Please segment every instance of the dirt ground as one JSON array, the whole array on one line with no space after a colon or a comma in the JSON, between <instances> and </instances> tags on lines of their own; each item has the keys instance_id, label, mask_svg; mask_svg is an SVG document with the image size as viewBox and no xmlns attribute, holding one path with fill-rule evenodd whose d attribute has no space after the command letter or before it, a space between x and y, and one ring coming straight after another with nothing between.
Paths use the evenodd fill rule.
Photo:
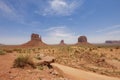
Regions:
<instances>
[{"instance_id":1,"label":"dirt ground","mask_svg":"<svg viewBox=\"0 0 120 80\"><path fill-rule=\"evenodd\" d=\"M62 76L58 76L55 74L50 74L51 70L49 69L42 70L34 69L33 69L29 67L23 68L25 69L17 68L13 68L13 64L14 60L17 56L17 53L8 53L4 55L0 55L0 80L71 80L67 78L65 78Z\"/></svg>"},{"instance_id":2,"label":"dirt ground","mask_svg":"<svg viewBox=\"0 0 120 80\"><path fill-rule=\"evenodd\" d=\"M54 63L53 63L50 65L57 67L61 70L66 74L72 77L73 79L74 80L120 80L119 78L110 77L102 75L96 74L91 72L85 71L78 69L73 68L66 66Z\"/></svg>"},{"instance_id":3,"label":"dirt ground","mask_svg":"<svg viewBox=\"0 0 120 80\"><path fill-rule=\"evenodd\" d=\"M84 46L45 46L47 47L42 47L24 48L16 48L12 49L12 53L9 53L9 50L8 53L4 55L0 55L0 80L74 80L67 77L62 74L58 75L49 73L52 71L50 69L46 68L42 70L34 69L27 67L23 69L19 68L13 68L13 64L15 59L18 55L19 54L23 53L25 54L27 53L32 54L35 56L39 54L40 55L48 56L52 56L56 58L55 62L59 64L60 64L74 68L78 69L95 73L108 76L111 77L115 77L120 78L120 47L116 46L111 47L87 46L88 47ZM7 48L5 49L11 49L9 48L11 47Z\"/></svg>"}]
</instances>

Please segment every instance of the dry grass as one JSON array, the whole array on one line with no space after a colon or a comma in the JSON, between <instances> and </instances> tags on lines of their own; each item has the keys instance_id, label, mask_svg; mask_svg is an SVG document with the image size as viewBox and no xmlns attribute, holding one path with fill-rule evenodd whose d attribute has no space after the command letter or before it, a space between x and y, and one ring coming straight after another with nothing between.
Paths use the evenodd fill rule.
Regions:
<instances>
[{"instance_id":1,"label":"dry grass","mask_svg":"<svg viewBox=\"0 0 120 80\"><path fill-rule=\"evenodd\" d=\"M44 46L43 48L43 46L31 48L20 48L12 50L15 51L19 53L19 54L24 53L22 54L27 54L31 53L35 59L41 60L40 59L39 54L44 54L46 56L52 56L56 58L56 63L57 63L73 67L80 69L86 70L87 71L91 71L97 73L111 76L115 76L120 77L119 70L120 69L118 69L112 65L106 62L108 60L118 60L116 61L120 62L120 47L118 46L105 46L101 45L103 46ZM18 57L14 63L18 65L14 65L18 67L20 66L20 67L24 65L25 66L32 64L32 60L26 57L22 56L23 57L19 56ZM39 66L38 65L38 69L43 69L43 67ZM98 67L96 68L93 67ZM111 72L108 71L110 70ZM36 55L38 56L35 56Z\"/></svg>"},{"instance_id":2,"label":"dry grass","mask_svg":"<svg viewBox=\"0 0 120 80\"><path fill-rule=\"evenodd\" d=\"M32 66L30 67L35 68L34 62L33 61L29 54L25 54L25 55L22 54L20 55L15 59L13 67L23 68L27 66Z\"/></svg>"},{"instance_id":3,"label":"dry grass","mask_svg":"<svg viewBox=\"0 0 120 80\"><path fill-rule=\"evenodd\" d=\"M1 50L0 51L0 55L5 55L7 53L5 51Z\"/></svg>"}]
</instances>

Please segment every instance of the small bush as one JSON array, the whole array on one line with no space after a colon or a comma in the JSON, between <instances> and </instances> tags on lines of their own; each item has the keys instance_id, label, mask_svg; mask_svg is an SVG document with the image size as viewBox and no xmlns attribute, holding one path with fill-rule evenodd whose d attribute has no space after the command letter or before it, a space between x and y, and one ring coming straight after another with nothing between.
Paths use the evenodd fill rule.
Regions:
<instances>
[{"instance_id":1,"label":"small bush","mask_svg":"<svg viewBox=\"0 0 120 80\"><path fill-rule=\"evenodd\" d=\"M7 53L13 53L13 50L3 50Z\"/></svg>"},{"instance_id":2,"label":"small bush","mask_svg":"<svg viewBox=\"0 0 120 80\"><path fill-rule=\"evenodd\" d=\"M14 49L13 50L13 51L18 52L20 52L22 50L18 48Z\"/></svg>"},{"instance_id":3,"label":"small bush","mask_svg":"<svg viewBox=\"0 0 120 80\"><path fill-rule=\"evenodd\" d=\"M31 57L29 56L31 55L19 55L15 60L13 66L13 67L24 68L26 66L32 66L30 67L35 68L35 65Z\"/></svg>"},{"instance_id":4,"label":"small bush","mask_svg":"<svg viewBox=\"0 0 120 80\"><path fill-rule=\"evenodd\" d=\"M116 47L116 49L119 49L119 47Z\"/></svg>"},{"instance_id":5,"label":"small bush","mask_svg":"<svg viewBox=\"0 0 120 80\"><path fill-rule=\"evenodd\" d=\"M41 60L41 58L39 54L38 53L35 57L36 59Z\"/></svg>"},{"instance_id":6,"label":"small bush","mask_svg":"<svg viewBox=\"0 0 120 80\"><path fill-rule=\"evenodd\" d=\"M5 51L1 50L0 51L0 55L5 55L7 53Z\"/></svg>"},{"instance_id":7,"label":"small bush","mask_svg":"<svg viewBox=\"0 0 120 80\"><path fill-rule=\"evenodd\" d=\"M110 51L113 51L113 49L110 49Z\"/></svg>"},{"instance_id":8,"label":"small bush","mask_svg":"<svg viewBox=\"0 0 120 80\"><path fill-rule=\"evenodd\" d=\"M90 48L89 51L92 51L92 48Z\"/></svg>"},{"instance_id":9,"label":"small bush","mask_svg":"<svg viewBox=\"0 0 120 80\"><path fill-rule=\"evenodd\" d=\"M41 65L39 65L38 67L37 65L37 69L42 70L45 68Z\"/></svg>"}]
</instances>

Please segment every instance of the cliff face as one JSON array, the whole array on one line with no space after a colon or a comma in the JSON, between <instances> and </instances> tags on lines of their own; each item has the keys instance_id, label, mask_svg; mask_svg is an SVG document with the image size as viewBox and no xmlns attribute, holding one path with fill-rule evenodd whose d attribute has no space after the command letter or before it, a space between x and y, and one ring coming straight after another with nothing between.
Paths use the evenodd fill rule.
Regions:
<instances>
[{"instance_id":1,"label":"cliff face","mask_svg":"<svg viewBox=\"0 0 120 80\"><path fill-rule=\"evenodd\" d=\"M116 44L120 44L120 41L114 40L108 40L110 41L105 41L105 43Z\"/></svg>"},{"instance_id":2,"label":"cliff face","mask_svg":"<svg viewBox=\"0 0 120 80\"><path fill-rule=\"evenodd\" d=\"M40 34L33 34L35 33L31 34L31 40L21 46L32 46L30 47L38 46L42 46L46 45L42 40L40 36L38 35Z\"/></svg>"},{"instance_id":3,"label":"cliff face","mask_svg":"<svg viewBox=\"0 0 120 80\"><path fill-rule=\"evenodd\" d=\"M38 34L34 34L34 32L31 36L31 41L38 41L42 42L41 37L40 38Z\"/></svg>"}]
</instances>

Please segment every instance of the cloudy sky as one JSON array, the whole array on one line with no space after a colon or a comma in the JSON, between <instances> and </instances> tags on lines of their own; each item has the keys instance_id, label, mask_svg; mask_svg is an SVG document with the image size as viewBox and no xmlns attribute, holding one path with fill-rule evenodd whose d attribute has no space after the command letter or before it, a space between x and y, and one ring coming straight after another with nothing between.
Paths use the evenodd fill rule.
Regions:
<instances>
[{"instance_id":1,"label":"cloudy sky","mask_svg":"<svg viewBox=\"0 0 120 80\"><path fill-rule=\"evenodd\" d=\"M27 42L30 38L31 33L37 33L41 35L43 40L47 43L50 44L54 44L58 43L62 39L67 43L76 43L77 41L78 36L84 35L87 36L89 42L94 43L102 43L106 40L120 40L120 0L0 0L0 43L7 44L19 44Z\"/></svg>"}]
</instances>

